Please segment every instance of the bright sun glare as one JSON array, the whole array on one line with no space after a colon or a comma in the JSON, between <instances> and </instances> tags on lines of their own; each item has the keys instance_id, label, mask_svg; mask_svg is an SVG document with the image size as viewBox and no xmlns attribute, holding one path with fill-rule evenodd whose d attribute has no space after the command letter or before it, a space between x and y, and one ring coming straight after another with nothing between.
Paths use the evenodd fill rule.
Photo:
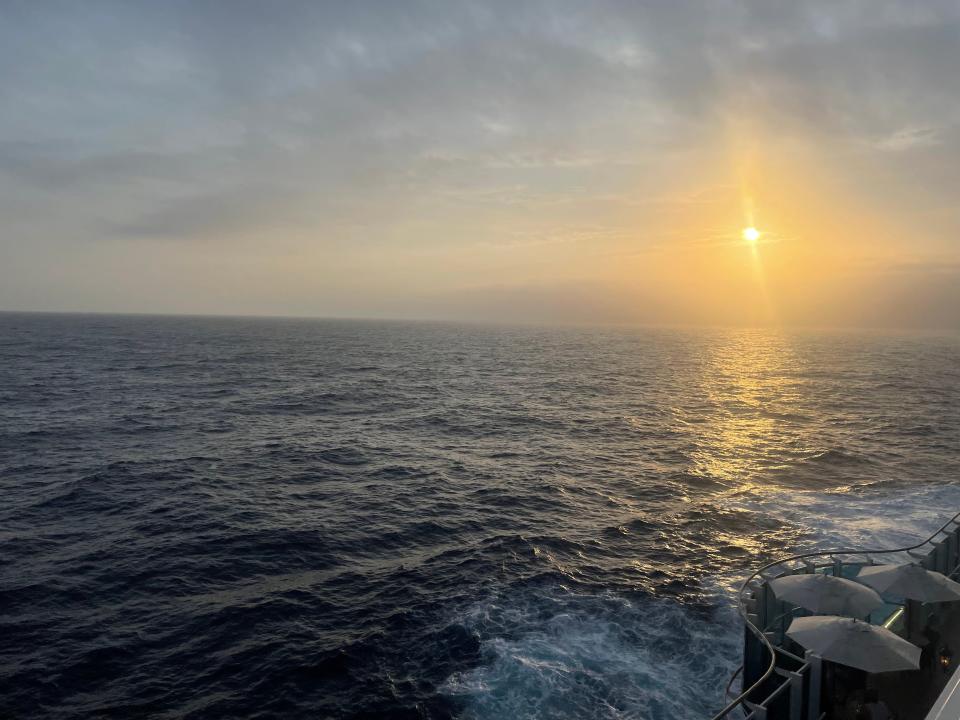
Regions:
<instances>
[{"instance_id":1,"label":"bright sun glare","mask_svg":"<svg viewBox=\"0 0 960 720\"><path fill-rule=\"evenodd\" d=\"M745 241L751 244L756 243L759 238L761 233L754 227L750 226L752 227L747 227L742 230L742 236Z\"/></svg>"}]
</instances>

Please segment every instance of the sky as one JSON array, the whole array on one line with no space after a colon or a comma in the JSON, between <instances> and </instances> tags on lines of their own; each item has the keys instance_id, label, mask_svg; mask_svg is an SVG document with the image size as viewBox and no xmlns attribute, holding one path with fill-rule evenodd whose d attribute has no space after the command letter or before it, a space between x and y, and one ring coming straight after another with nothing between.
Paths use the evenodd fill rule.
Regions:
<instances>
[{"instance_id":1,"label":"sky","mask_svg":"<svg viewBox=\"0 0 960 720\"><path fill-rule=\"evenodd\" d=\"M191 2L1 1L0 19L0 309L442 319L508 322L881 327L960 330L960 2L761 2L519 1ZM745 226L760 231L755 243L742 238Z\"/></svg>"}]
</instances>

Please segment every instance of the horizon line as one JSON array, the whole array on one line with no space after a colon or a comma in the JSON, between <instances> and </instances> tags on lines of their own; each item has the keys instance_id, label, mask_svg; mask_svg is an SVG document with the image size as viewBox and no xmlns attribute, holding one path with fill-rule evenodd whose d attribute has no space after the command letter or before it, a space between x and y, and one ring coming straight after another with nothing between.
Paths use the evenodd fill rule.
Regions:
<instances>
[{"instance_id":1,"label":"horizon line","mask_svg":"<svg viewBox=\"0 0 960 720\"><path fill-rule=\"evenodd\" d=\"M586 321L502 320L468 318L359 316L343 315L272 314L266 313L251 314L237 313L78 310L44 310L0 309L0 315L43 315L98 316L256 320L294 320L315 321L465 325L469 326L603 329L694 330L759 330L789 332L842 332L872 334L892 334L960 336L960 327L928 327L831 325L794 325L774 324L758 325L736 324L659 323Z\"/></svg>"}]
</instances>

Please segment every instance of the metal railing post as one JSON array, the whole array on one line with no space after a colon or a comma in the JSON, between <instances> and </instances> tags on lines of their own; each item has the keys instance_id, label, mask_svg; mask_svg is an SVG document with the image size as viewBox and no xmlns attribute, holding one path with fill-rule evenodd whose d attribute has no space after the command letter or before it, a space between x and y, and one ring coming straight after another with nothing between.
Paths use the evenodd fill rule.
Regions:
<instances>
[{"instance_id":1,"label":"metal railing post","mask_svg":"<svg viewBox=\"0 0 960 720\"><path fill-rule=\"evenodd\" d=\"M809 671L808 720L818 720L820 716L821 683L822 669L822 660L818 654L808 650L805 654L805 659L809 667Z\"/></svg>"},{"instance_id":2,"label":"metal railing post","mask_svg":"<svg viewBox=\"0 0 960 720\"><path fill-rule=\"evenodd\" d=\"M803 676L802 672L791 671L789 676L790 680L790 720L803 720L802 716L803 706Z\"/></svg>"},{"instance_id":3,"label":"metal railing post","mask_svg":"<svg viewBox=\"0 0 960 720\"><path fill-rule=\"evenodd\" d=\"M946 541L941 541L934 544L933 557L933 570L937 572L943 573L947 572L946 567Z\"/></svg>"},{"instance_id":4,"label":"metal railing post","mask_svg":"<svg viewBox=\"0 0 960 720\"><path fill-rule=\"evenodd\" d=\"M949 545L950 549L948 566L951 573L958 566L958 536L958 532L957 528L954 528L949 537Z\"/></svg>"}]
</instances>

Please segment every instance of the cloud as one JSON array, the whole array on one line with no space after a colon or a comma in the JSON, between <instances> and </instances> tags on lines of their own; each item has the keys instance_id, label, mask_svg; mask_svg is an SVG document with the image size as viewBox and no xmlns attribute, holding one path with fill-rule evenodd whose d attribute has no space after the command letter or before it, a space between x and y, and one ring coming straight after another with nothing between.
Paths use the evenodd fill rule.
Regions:
<instances>
[{"instance_id":1,"label":"cloud","mask_svg":"<svg viewBox=\"0 0 960 720\"><path fill-rule=\"evenodd\" d=\"M877 140L874 144L878 149L893 152L901 152L920 147L928 147L939 143L937 131L934 127L922 127L910 126L895 131Z\"/></svg>"}]
</instances>

